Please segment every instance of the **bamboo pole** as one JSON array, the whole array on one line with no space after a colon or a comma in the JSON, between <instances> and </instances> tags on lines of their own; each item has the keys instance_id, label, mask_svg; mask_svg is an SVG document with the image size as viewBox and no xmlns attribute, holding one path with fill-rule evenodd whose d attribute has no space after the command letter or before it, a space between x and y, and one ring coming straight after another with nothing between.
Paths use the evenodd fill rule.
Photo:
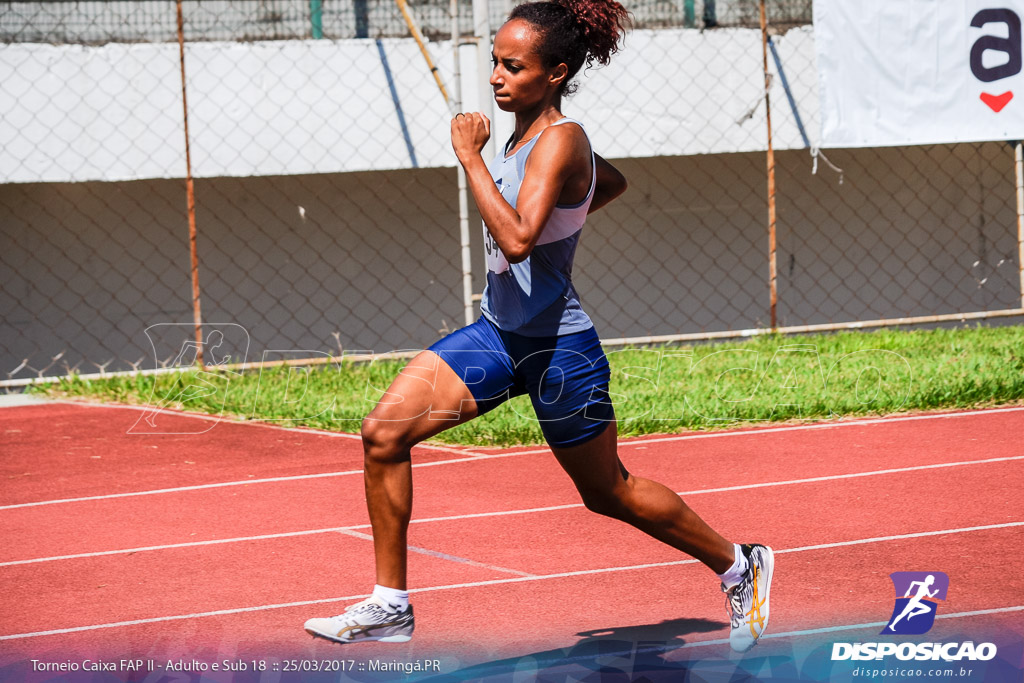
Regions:
<instances>
[{"instance_id":1,"label":"bamboo pole","mask_svg":"<svg viewBox=\"0 0 1024 683\"><path fill-rule=\"evenodd\" d=\"M461 33L459 29L457 0L450 0L449 10L451 27L454 69L455 97L450 96L431 57L416 23L409 10L405 0L396 0L409 29L417 43L424 58L450 111L453 116L461 110L461 74L459 52ZM460 244L462 271L463 309L464 325L472 324L474 316L472 289L471 248L468 221L468 184L463 167L457 163L459 203Z\"/></svg>"},{"instance_id":2,"label":"bamboo pole","mask_svg":"<svg viewBox=\"0 0 1024 683\"><path fill-rule=\"evenodd\" d=\"M451 109L451 102L448 94L438 70L431 57L426 47L425 42L419 29L408 7L406 0L395 0L413 37L416 41L423 56L434 78L437 85L450 109ZM456 113L453 109L452 114Z\"/></svg>"}]
</instances>

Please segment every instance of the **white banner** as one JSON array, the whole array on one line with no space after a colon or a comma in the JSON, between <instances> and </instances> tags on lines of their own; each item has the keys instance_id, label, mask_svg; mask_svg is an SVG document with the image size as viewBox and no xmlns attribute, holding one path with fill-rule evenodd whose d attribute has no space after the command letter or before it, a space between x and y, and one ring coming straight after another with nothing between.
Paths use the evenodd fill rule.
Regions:
<instances>
[{"instance_id":1,"label":"white banner","mask_svg":"<svg viewBox=\"0 0 1024 683\"><path fill-rule=\"evenodd\" d=\"M1024 139L1024 74L1022 70L1022 19L1024 15L1024 0L814 0L814 19L821 105L822 147L862 147Z\"/></svg>"}]
</instances>

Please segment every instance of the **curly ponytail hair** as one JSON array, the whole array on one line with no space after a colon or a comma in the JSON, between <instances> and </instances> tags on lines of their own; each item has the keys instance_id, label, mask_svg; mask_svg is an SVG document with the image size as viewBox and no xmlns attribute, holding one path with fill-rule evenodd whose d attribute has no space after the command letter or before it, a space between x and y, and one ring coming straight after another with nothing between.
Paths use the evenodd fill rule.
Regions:
<instances>
[{"instance_id":1,"label":"curly ponytail hair","mask_svg":"<svg viewBox=\"0 0 1024 683\"><path fill-rule=\"evenodd\" d=\"M612 54L618 51L620 41L630 22L628 10L616 0L545 0L521 4L514 8L508 19L521 19L527 21L541 33L540 55L546 66L552 67L564 62L568 68L568 73L559 93L568 96L575 92L577 84L572 80L584 65L591 66L595 61L602 65L607 65Z\"/></svg>"}]
</instances>

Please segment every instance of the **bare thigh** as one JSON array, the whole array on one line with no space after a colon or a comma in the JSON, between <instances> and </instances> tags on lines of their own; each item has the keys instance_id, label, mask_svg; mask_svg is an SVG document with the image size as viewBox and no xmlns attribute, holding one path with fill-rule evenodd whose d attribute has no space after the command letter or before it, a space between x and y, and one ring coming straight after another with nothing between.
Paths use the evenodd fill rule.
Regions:
<instances>
[{"instance_id":1,"label":"bare thigh","mask_svg":"<svg viewBox=\"0 0 1024 683\"><path fill-rule=\"evenodd\" d=\"M363 422L363 435L374 441L385 441L398 448L406 448L475 417L479 413L474 397L463 381L438 355L431 351L422 351L404 367Z\"/></svg>"}]
</instances>

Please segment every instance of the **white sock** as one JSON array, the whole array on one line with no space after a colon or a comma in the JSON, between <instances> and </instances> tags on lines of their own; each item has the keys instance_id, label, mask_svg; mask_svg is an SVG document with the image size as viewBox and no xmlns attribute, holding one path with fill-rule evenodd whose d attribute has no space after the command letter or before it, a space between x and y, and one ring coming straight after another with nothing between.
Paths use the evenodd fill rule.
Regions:
<instances>
[{"instance_id":1,"label":"white sock","mask_svg":"<svg viewBox=\"0 0 1024 683\"><path fill-rule=\"evenodd\" d=\"M399 612L404 611L409 607L409 595L407 591L376 585L374 585L373 595L381 599Z\"/></svg>"},{"instance_id":2,"label":"white sock","mask_svg":"<svg viewBox=\"0 0 1024 683\"><path fill-rule=\"evenodd\" d=\"M725 573L717 575L727 590L738 584L746 573L749 567L749 563L748 559L738 544L734 544L734 554L735 556L733 564Z\"/></svg>"}]
</instances>

